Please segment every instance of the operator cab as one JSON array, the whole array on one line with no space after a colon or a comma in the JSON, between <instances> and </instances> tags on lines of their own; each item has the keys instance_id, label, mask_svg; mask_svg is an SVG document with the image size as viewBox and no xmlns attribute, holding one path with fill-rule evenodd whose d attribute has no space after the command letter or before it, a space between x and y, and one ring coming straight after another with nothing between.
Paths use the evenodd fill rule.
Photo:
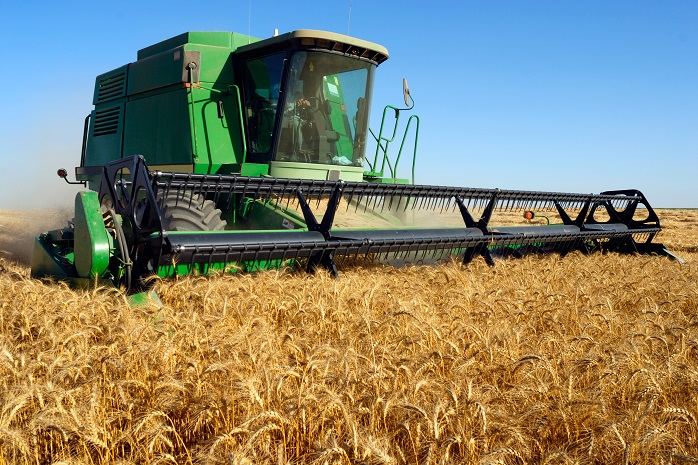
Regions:
<instances>
[{"instance_id":1,"label":"operator cab","mask_svg":"<svg viewBox=\"0 0 698 465\"><path fill-rule=\"evenodd\" d=\"M251 163L270 164L270 176L326 179L341 175L342 179L361 180L363 175L368 118L374 73L377 66L388 58L386 50L379 45L334 33L300 30L241 47L235 53L236 83L242 91L243 111L247 144L246 162Z\"/></svg>"}]
</instances>

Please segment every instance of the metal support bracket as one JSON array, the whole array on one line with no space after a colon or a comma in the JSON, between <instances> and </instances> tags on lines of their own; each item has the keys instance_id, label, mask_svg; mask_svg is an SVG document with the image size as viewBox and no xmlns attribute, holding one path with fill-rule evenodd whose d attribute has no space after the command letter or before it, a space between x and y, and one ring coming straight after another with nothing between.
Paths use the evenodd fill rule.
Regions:
<instances>
[{"instance_id":1,"label":"metal support bracket","mask_svg":"<svg viewBox=\"0 0 698 465\"><path fill-rule=\"evenodd\" d=\"M331 238L331 229L343 190L343 182L339 182L333 190L329 200L325 214L323 216L322 222L318 222L303 194L301 189L297 189L297 195L304 218L309 231L313 231L320 232L328 242ZM328 270L334 277L338 277L338 271L334 259L334 255L332 249L327 249L311 256L308 260L307 271L314 272L319 265Z\"/></svg>"},{"instance_id":2,"label":"metal support bracket","mask_svg":"<svg viewBox=\"0 0 698 465\"><path fill-rule=\"evenodd\" d=\"M496 206L499 193L499 189L496 189L492 196L479 221L478 222L478 226L485 234L489 234L488 227L489 222L491 218L493 212Z\"/></svg>"},{"instance_id":3,"label":"metal support bracket","mask_svg":"<svg viewBox=\"0 0 698 465\"><path fill-rule=\"evenodd\" d=\"M467 227L480 229L485 235L489 234L487 228L487 224L491 215L491 210L483 223L484 214L480 220L476 223L460 196L456 196L455 199L460 211L462 217ZM475 257L479 255L483 257L488 265L492 266L496 265L486 245L478 245L478 246L467 248L464 253L463 258L463 264L469 264ZM496 193L488 206L490 209L496 200Z\"/></svg>"},{"instance_id":4,"label":"metal support bracket","mask_svg":"<svg viewBox=\"0 0 698 465\"><path fill-rule=\"evenodd\" d=\"M107 209L113 209L115 213L128 220L131 236L132 234L131 248L128 252L134 263L131 282L124 283L129 291L138 290L145 287L144 280L156 270L164 247L167 242L167 235L162 226L162 213L157 201L156 192L157 186L152 183L143 155L136 156L115 161L104 166L99 193L99 202Z\"/></svg>"},{"instance_id":5,"label":"metal support bracket","mask_svg":"<svg viewBox=\"0 0 698 465\"><path fill-rule=\"evenodd\" d=\"M556 200L554 204L561 219L565 225L574 226L579 227L581 231L585 230L584 223L591 205L591 198L587 199L575 220L572 220L560 203ZM572 245L567 247L559 253L564 256L573 250L578 250L588 256L591 252L588 247L587 244L582 241L575 241Z\"/></svg>"}]
</instances>

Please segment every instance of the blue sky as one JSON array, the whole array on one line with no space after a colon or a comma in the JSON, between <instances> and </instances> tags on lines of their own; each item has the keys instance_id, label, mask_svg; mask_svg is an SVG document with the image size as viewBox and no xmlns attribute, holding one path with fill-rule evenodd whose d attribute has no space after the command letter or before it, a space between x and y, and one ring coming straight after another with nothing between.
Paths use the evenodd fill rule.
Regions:
<instances>
[{"instance_id":1,"label":"blue sky","mask_svg":"<svg viewBox=\"0 0 698 465\"><path fill-rule=\"evenodd\" d=\"M698 207L698 1L429 1L231 1L220 3L196 3L180 1L60 2L30 1L4 3L0 20L0 37L6 49L3 55L3 109L0 113L2 208L37 208L71 204L75 190L53 175L59 166L72 170L79 160L84 117L90 112L95 75L135 60L137 50L188 30L229 30L264 37L297 29L319 29L345 33L386 46L391 58L378 69L370 125L376 130L384 104L401 104L401 79L406 76L416 103L414 110L421 118L417 165L417 183L578 192L634 188L642 190L654 207ZM403 176L410 168L404 160Z\"/></svg>"}]
</instances>

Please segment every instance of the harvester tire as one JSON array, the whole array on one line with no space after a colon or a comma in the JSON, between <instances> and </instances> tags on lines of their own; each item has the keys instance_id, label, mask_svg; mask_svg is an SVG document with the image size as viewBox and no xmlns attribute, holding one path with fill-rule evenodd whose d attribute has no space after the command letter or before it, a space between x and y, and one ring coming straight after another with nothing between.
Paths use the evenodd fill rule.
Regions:
<instances>
[{"instance_id":1,"label":"harvester tire","mask_svg":"<svg viewBox=\"0 0 698 465\"><path fill-rule=\"evenodd\" d=\"M170 193L159 200L161 209L163 214L163 229L173 231L217 231L224 230L227 224L221 217L221 210L216 207L213 201L204 199L203 197L197 194L187 194Z\"/></svg>"}]
</instances>

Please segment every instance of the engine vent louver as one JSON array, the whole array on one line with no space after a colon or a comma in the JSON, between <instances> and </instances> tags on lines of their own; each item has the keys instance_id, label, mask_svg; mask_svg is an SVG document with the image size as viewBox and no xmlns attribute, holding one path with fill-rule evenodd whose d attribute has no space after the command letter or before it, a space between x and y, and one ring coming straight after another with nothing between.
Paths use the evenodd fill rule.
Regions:
<instances>
[{"instance_id":1,"label":"engine vent louver","mask_svg":"<svg viewBox=\"0 0 698 465\"><path fill-rule=\"evenodd\" d=\"M103 102L112 99L125 96L126 72L119 72L100 79L97 100L97 102Z\"/></svg>"},{"instance_id":2,"label":"engine vent louver","mask_svg":"<svg viewBox=\"0 0 698 465\"><path fill-rule=\"evenodd\" d=\"M97 110L95 113L93 136L102 136L117 133L119 127L121 111L119 106L117 106L101 110Z\"/></svg>"}]
</instances>

